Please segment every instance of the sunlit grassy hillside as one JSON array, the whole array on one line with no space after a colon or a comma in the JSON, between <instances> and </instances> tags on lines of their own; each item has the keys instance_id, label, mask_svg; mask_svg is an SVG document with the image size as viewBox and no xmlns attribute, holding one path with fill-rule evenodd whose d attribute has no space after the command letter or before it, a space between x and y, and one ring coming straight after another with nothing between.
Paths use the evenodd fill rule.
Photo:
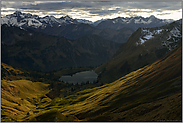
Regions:
<instances>
[{"instance_id":1,"label":"sunlit grassy hillside","mask_svg":"<svg viewBox=\"0 0 183 123\"><path fill-rule=\"evenodd\" d=\"M45 98L45 101L49 101L52 100L45 96L45 94L49 91L47 87L49 85L47 84L46 84L38 82L34 82L27 80L15 80L11 81L5 80L1 80L1 118L2 116L1 120L4 121L19 121L21 119L26 117L28 112L31 114L33 113L34 107L35 109L37 105L42 99L40 98Z\"/></svg>"},{"instance_id":2,"label":"sunlit grassy hillside","mask_svg":"<svg viewBox=\"0 0 183 123\"><path fill-rule=\"evenodd\" d=\"M181 89L182 85L181 68L182 68L181 61L182 53L181 55L182 48L180 47L173 50L160 60L150 65L148 65L129 74L117 80L112 83L104 85L100 87L85 90L77 93L64 98L58 98L52 101L52 102L49 106L45 107L45 110L55 108L59 111L65 115L75 115L79 119L83 121L169 121L179 121L183 118L181 117L182 113L182 102L181 100L182 96Z\"/></svg>"},{"instance_id":3,"label":"sunlit grassy hillside","mask_svg":"<svg viewBox=\"0 0 183 123\"><path fill-rule=\"evenodd\" d=\"M13 67L4 63L1 63L1 121L5 122L24 121L29 121L29 118L35 117L40 114L44 114L46 110L45 111L43 107L49 105L52 100L49 96L49 93L53 90L50 88L50 84L46 84L42 82L40 82L34 81L41 79L38 77L43 77L42 73L31 71L29 72L25 70L21 70ZM43 118L47 121L77 121L78 119L74 116L67 116L67 117L61 113L56 111L57 110L48 110L52 113L49 117ZM47 81L51 81L56 82L51 79L50 80L48 79L49 75L45 75L43 80ZM52 115L57 117L60 119L52 119ZM43 117L39 116L37 121L39 121L39 117L41 118ZM30 80L32 80L33 78L34 82ZM65 86L61 84L63 87Z\"/></svg>"},{"instance_id":4,"label":"sunlit grassy hillside","mask_svg":"<svg viewBox=\"0 0 183 123\"><path fill-rule=\"evenodd\" d=\"M181 90L182 86L182 47L179 47L166 54L163 58L150 65L148 65L142 68L132 72L109 84L106 84L102 86L84 90L68 96L63 98L59 97L52 99L48 98L48 93L52 90L49 90L48 85L40 82L33 82L29 80L25 80L24 78L17 80L7 80L5 77L1 82L1 121L38 121L36 122L44 121L112 121L181 121L182 117L182 94ZM21 73L21 71L15 69L11 73ZM11 68L7 66L8 70ZM4 65L3 68L7 68ZM18 76L19 74L14 75Z\"/></svg>"}]
</instances>

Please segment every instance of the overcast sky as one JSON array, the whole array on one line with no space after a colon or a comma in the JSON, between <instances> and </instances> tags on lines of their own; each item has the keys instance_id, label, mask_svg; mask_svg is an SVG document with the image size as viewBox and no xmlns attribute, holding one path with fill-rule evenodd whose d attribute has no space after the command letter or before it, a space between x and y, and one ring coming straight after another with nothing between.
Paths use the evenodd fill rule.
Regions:
<instances>
[{"instance_id":1,"label":"overcast sky","mask_svg":"<svg viewBox=\"0 0 183 123\"><path fill-rule=\"evenodd\" d=\"M62 17L63 16L68 15L73 18L84 19L92 21L96 21L102 19L121 17L125 17L138 16L148 17L151 15L153 15L161 19L172 19L177 20L182 18L182 9L181 5L182 3L178 1L172 2L164 1L166 2L161 2L157 1L153 2L151 1L147 2L143 1L138 2L116 1L91 1L74 1L70 0L72 1L31 1L27 2L17 1L1 1L1 16L5 16L5 15L14 13L14 11L19 10L24 13L29 13L38 15L42 17L45 16L54 16L58 18Z\"/></svg>"}]
</instances>

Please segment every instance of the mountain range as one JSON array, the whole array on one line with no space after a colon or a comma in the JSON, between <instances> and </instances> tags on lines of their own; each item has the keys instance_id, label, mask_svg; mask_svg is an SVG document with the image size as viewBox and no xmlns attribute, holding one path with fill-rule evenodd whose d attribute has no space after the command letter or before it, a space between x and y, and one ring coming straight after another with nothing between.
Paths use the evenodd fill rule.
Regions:
<instances>
[{"instance_id":1,"label":"mountain range","mask_svg":"<svg viewBox=\"0 0 183 123\"><path fill-rule=\"evenodd\" d=\"M100 75L101 81L108 82L114 81L115 80L125 75L130 72L140 68L148 64L150 64L161 58L163 56L168 52L177 47L182 45L182 25L179 20L175 22L171 23L170 24L159 27L147 28L139 28L137 31L133 33L125 44L122 44L114 56L106 63L102 65L96 69L96 72L101 74Z\"/></svg>"},{"instance_id":2,"label":"mountain range","mask_svg":"<svg viewBox=\"0 0 183 123\"><path fill-rule=\"evenodd\" d=\"M127 18L129 17L123 18L125 17L120 17L112 19L104 19L93 22L88 20L80 19L73 19L70 17L68 15L60 18L55 18L54 16L50 16L40 17L37 15L33 15L29 13L28 14L20 12L21 11L16 11L12 14L10 14L0 18L3 20L1 24L14 25L20 27L27 27L40 28L44 28L47 26L52 26L56 25L58 26L70 24L78 24L80 23L89 24L93 26L95 26L100 29L110 28L116 30L117 30L123 27L133 27L133 29L138 29L136 28L144 26L149 27L153 27L162 25L167 24L173 22L173 20L171 19L159 19L154 16L153 15L147 18L141 17L142 16L137 17L133 17ZM133 26L136 25L135 27Z\"/></svg>"},{"instance_id":3,"label":"mountain range","mask_svg":"<svg viewBox=\"0 0 183 123\"><path fill-rule=\"evenodd\" d=\"M4 25L0 28L2 28L2 62L18 67L37 70L48 71L58 70L63 68L74 67L82 67L97 66L109 60L117 50L119 48L119 44L114 42L103 39L96 35L87 35L83 37L76 40L69 40L63 37L59 37L48 35L41 33L33 31L29 31L13 26Z\"/></svg>"},{"instance_id":4,"label":"mountain range","mask_svg":"<svg viewBox=\"0 0 183 123\"><path fill-rule=\"evenodd\" d=\"M74 40L80 38L85 35L91 34L95 34L105 39L120 43L125 43L129 37L134 31L135 30L140 27L152 27L161 26L169 23L173 21L174 20L168 19L159 19L154 16L150 16L149 18L145 18L140 16L138 17L134 17L128 18L120 17L112 19L102 19L95 22L87 21L89 20L77 19L73 19L69 16L65 16L60 18L55 18L54 16L50 16L40 17L37 15L28 14L20 12L21 11L17 11L12 14L7 15L3 17L1 17L2 21L1 25L5 24L13 26L17 26L21 28L28 29L26 28L32 29L36 31L45 33L50 35L59 36L63 36L67 38L68 39ZM125 30L129 33L126 35L124 31L121 34L120 30ZM123 37L125 38L120 38Z\"/></svg>"},{"instance_id":5,"label":"mountain range","mask_svg":"<svg viewBox=\"0 0 183 123\"><path fill-rule=\"evenodd\" d=\"M115 30L117 30L124 27L128 27L133 29L135 30L139 28L140 27L156 27L161 26L172 22L175 20L169 19L159 19L154 16L154 15L150 15L152 16L145 18L140 16L134 17L129 17L123 18L125 17L120 17L112 19L108 19L104 21L103 21L96 26L96 27L100 29L109 28Z\"/></svg>"},{"instance_id":6,"label":"mountain range","mask_svg":"<svg viewBox=\"0 0 183 123\"><path fill-rule=\"evenodd\" d=\"M6 122L64 122L68 121L91 122L130 122L128 121L137 122L182 121L182 26L182 19L177 21L171 22L173 20L162 20L158 19L153 16L146 18L138 17L109 19L96 22L93 26L90 21L73 19L68 16L62 17L58 19L52 16L48 16L41 18L39 16L17 12L13 14L2 17L1 34L1 121ZM59 81L60 76L66 75L70 75L77 72L92 69L99 75L96 82L85 84L71 84Z\"/></svg>"},{"instance_id":7,"label":"mountain range","mask_svg":"<svg viewBox=\"0 0 183 123\"><path fill-rule=\"evenodd\" d=\"M14 26L23 27L30 27L37 28L39 27L44 28L49 25L49 26L58 25L58 26L61 25L74 23L78 23L77 21L73 19L68 16L63 17L59 18L55 18L54 16L50 16L40 17L37 15L33 15L29 13L23 13L19 11L16 11L12 14L10 14L3 17L1 17L2 21L1 25L2 24L5 24Z\"/></svg>"}]
</instances>

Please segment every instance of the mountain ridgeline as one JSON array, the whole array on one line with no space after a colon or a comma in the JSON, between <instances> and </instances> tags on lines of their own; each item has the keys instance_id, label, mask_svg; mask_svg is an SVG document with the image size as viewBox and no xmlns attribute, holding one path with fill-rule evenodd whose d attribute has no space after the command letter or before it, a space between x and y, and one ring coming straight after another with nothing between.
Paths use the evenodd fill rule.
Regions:
<instances>
[{"instance_id":1,"label":"mountain ridgeline","mask_svg":"<svg viewBox=\"0 0 183 123\"><path fill-rule=\"evenodd\" d=\"M140 28L135 32L131 35L127 42L121 46L115 55L106 63L97 68L95 72L100 73L100 80L106 82L111 82L130 72L138 69L144 66L152 63L164 56L166 53L177 47L182 45L182 24L178 21L177 21L170 24L159 27L149 28Z\"/></svg>"},{"instance_id":2,"label":"mountain ridgeline","mask_svg":"<svg viewBox=\"0 0 183 123\"><path fill-rule=\"evenodd\" d=\"M159 19L154 16L154 15L150 15L152 16L145 18L140 16L138 17L130 17L128 18L120 17L112 19L110 19L103 21L96 26L97 28L101 29L108 28L116 30L124 27L128 27L133 29L136 30L140 27L156 27L160 26L173 22L173 20L171 19Z\"/></svg>"},{"instance_id":3,"label":"mountain ridgeline","mask_svg":"<svg viewBox=\"0 0 183 123\"><path fill-rule=\"evenodd\" d=\"M54 16L50 16L40 17L37 15L33 15L29 13L23 13L19 11L17 11L12 14L7 15L3 17L1 17L2 21L1 25L2 24L5 24L20 27L25 29L29 28L39 32L42 32L47 34L61 37L63 36L71 40L80 38L85 35L91 34L95 34L105 39L120 43L125 43L133 32L140 27L153 27L160 26L173 22L173 20L169 19L170 20L166 19L165 20L159 19L154 16L151 16L147 18L141 17L136 17L126 18L120 17L112 19L99 20L95 22L94 23L86 20L76 19L74 19L68 16L66 16L59 18L55 18Z\"/></svg>"},{"instance_id":4,"label":"mountain ridgeline","mask_svg":"<svg viewBox=\"0 0 183 123\"><path fill-rule=\"evenodd\" d=\"M29 69L39 70L44 71L49 71L58 70L62 68L75 67L80 67L97 66L103 63L108 61L113 55L119 47L119 44L114 42L105 40L96 35L87 35L79 39L75 40L69 40L63 37L50 36L45 34L32 31L27 31L14 26L10 27L6 25L2 25L2 62L18 67Z\"/></svg>"}]
</instances>

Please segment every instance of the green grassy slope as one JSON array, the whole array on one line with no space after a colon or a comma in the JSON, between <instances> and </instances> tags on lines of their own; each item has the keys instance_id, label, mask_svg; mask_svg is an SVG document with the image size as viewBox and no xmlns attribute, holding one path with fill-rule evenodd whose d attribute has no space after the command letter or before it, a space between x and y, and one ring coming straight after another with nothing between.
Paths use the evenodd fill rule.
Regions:
<instances>
[{"instance_id":1,"label":"green grassy slope","mask_svg":"<svg viewBox=\"0 0 183 123\"><path fill-rule=\"evenodd\" d=\"M112 83L103 85L103 86L95 88L82 91L64 98L58 98L52 101L52 103L44 109L56 108L65 115L74 115L78 118L83 121L162 121L175 121L179 121L182 119L181 114L182 114L181 107L182 102L181 100L182 96L181 92L182 82L181 72L182 64L181 66L182 48L180 47L173 50L161 59L154 63L146 66L142 68L130 73L123 77L117 80Z\"/></svg>"}]
</instances>

